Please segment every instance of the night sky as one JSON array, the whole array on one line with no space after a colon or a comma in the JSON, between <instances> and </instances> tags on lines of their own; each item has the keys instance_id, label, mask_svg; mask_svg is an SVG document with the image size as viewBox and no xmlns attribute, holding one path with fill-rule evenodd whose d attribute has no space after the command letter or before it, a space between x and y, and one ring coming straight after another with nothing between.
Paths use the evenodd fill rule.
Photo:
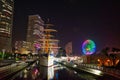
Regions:
<instances>
[{"instance_id":1,"label":"night sky","mask_svg":"<svg viewBox=\"0 0 120 80\"><path fill-rule=\"evenodd\" d=\"M52 23L56 26L52 27L58 30L57 37L60 41L59 45L62 47L64 47L67 42L72 41L73 43L73 52L78 53L82 52L81 51L81 46L84 41L84 40L89 39L93 40L96 44L97 51L101 50L104 46L116 47L120 48L120 7L119 5L120 3L110 0L15 0L14 11L14 16L13 41L20 40L25 40L26 35L26 31L28 24L28 15L33 15L38 14L40 15L42 19L46 21L48 17L50 19L50 23Z\"/></svg>"}]
</instances>

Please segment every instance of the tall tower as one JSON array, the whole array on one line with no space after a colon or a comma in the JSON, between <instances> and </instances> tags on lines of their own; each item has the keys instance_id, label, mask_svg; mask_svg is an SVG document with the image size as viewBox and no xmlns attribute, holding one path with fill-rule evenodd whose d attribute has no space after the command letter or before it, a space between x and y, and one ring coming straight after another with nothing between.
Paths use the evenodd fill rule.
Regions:
<instances>
[{"instance_id":1,"label":"tall tower","mask_svg":"<svg viewBox=\"0 0 120 80\"><path fill-rule=\"evenodd\" d=\"M8 52L12 50L12 33L13 19L13 15L14 1L12 0L0 0L0 51L4 50L3 49L7 51Z\"/></svg>"},{"instance_id":2,"label":"tall tower","mask_svg":"<svg viewBox=\"0 0 120 80\"><path fill-rule=\"evenodd\" d=\"M28 19L28 26L27 33L27 37L26 41L31 43L30 48L30 50L35 51L34 48L35 50L35 44L39 44L39 39L43 37L44 28L43 25L44 27L44 22L39 15L30 15Z\"/></svg>"}]
</instances>

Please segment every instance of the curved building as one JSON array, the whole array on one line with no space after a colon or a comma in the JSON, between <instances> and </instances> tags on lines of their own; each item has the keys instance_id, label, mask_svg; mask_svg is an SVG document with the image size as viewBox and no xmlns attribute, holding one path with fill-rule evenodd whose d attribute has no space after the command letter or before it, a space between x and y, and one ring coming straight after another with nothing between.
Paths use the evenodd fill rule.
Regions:
<instances>
[{"instance_id":1,"label":"curved building","mask_svg":"<svg viewBox=\"0 0 120 80\"><path fill-rule=\"evenodd\" d=\"M44 22L40 16L38 15L29 15L28 19L28 23L27 36L26 41L31 43L31 45L29 45L29 50L33 52L31 53L38 53L35 51L37 50L35 49L40 47L40 44L39 39L43 37L44 26Z\"/></svg>"}]
</instances>

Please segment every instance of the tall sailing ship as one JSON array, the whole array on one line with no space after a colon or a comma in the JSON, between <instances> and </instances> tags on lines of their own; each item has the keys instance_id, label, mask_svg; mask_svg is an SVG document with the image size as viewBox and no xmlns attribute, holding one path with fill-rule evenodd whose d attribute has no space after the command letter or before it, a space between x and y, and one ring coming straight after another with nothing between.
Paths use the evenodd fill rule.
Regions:
<instances>
[{"instance_id":1,"label":"tall sailing ship","mask_svg":"<svg viewBox=\"0 0 120 80\"><path fill-rule=\"evenodd\" d=\"M40 40L42 44L41 45L40 58L40 65L46 66L50 66L54 65L54 58L55 54L59 53L58 52L58 47L59 49L58 44L59 40L53 38L55 37L51 34L54 32L58 32L56 30L51 28L53 25L51 24L45 24L44 35L45 36L41 39Z\"/></svg>"}]
</instances>

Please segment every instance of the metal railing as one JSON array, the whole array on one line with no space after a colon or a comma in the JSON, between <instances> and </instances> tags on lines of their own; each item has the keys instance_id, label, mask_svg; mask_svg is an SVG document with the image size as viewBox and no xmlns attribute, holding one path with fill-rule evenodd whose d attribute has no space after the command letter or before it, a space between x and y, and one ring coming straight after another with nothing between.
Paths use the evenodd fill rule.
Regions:
<instances>
[{"instance_id":1,"label":"metal railing","mask_svg":"<svg viewBox=\"0 0 120 80\"><path fill-rule=\"evenodd\" d=\"M95 69L102 71L103 71L103 72L116 77L120 78L120 70L113 68L108 68L96 65L97 64L85 64L79 63L81 64L76 63L74 63L78 65L78 67L85 67Z\"/></svg>"}]
</instances>

